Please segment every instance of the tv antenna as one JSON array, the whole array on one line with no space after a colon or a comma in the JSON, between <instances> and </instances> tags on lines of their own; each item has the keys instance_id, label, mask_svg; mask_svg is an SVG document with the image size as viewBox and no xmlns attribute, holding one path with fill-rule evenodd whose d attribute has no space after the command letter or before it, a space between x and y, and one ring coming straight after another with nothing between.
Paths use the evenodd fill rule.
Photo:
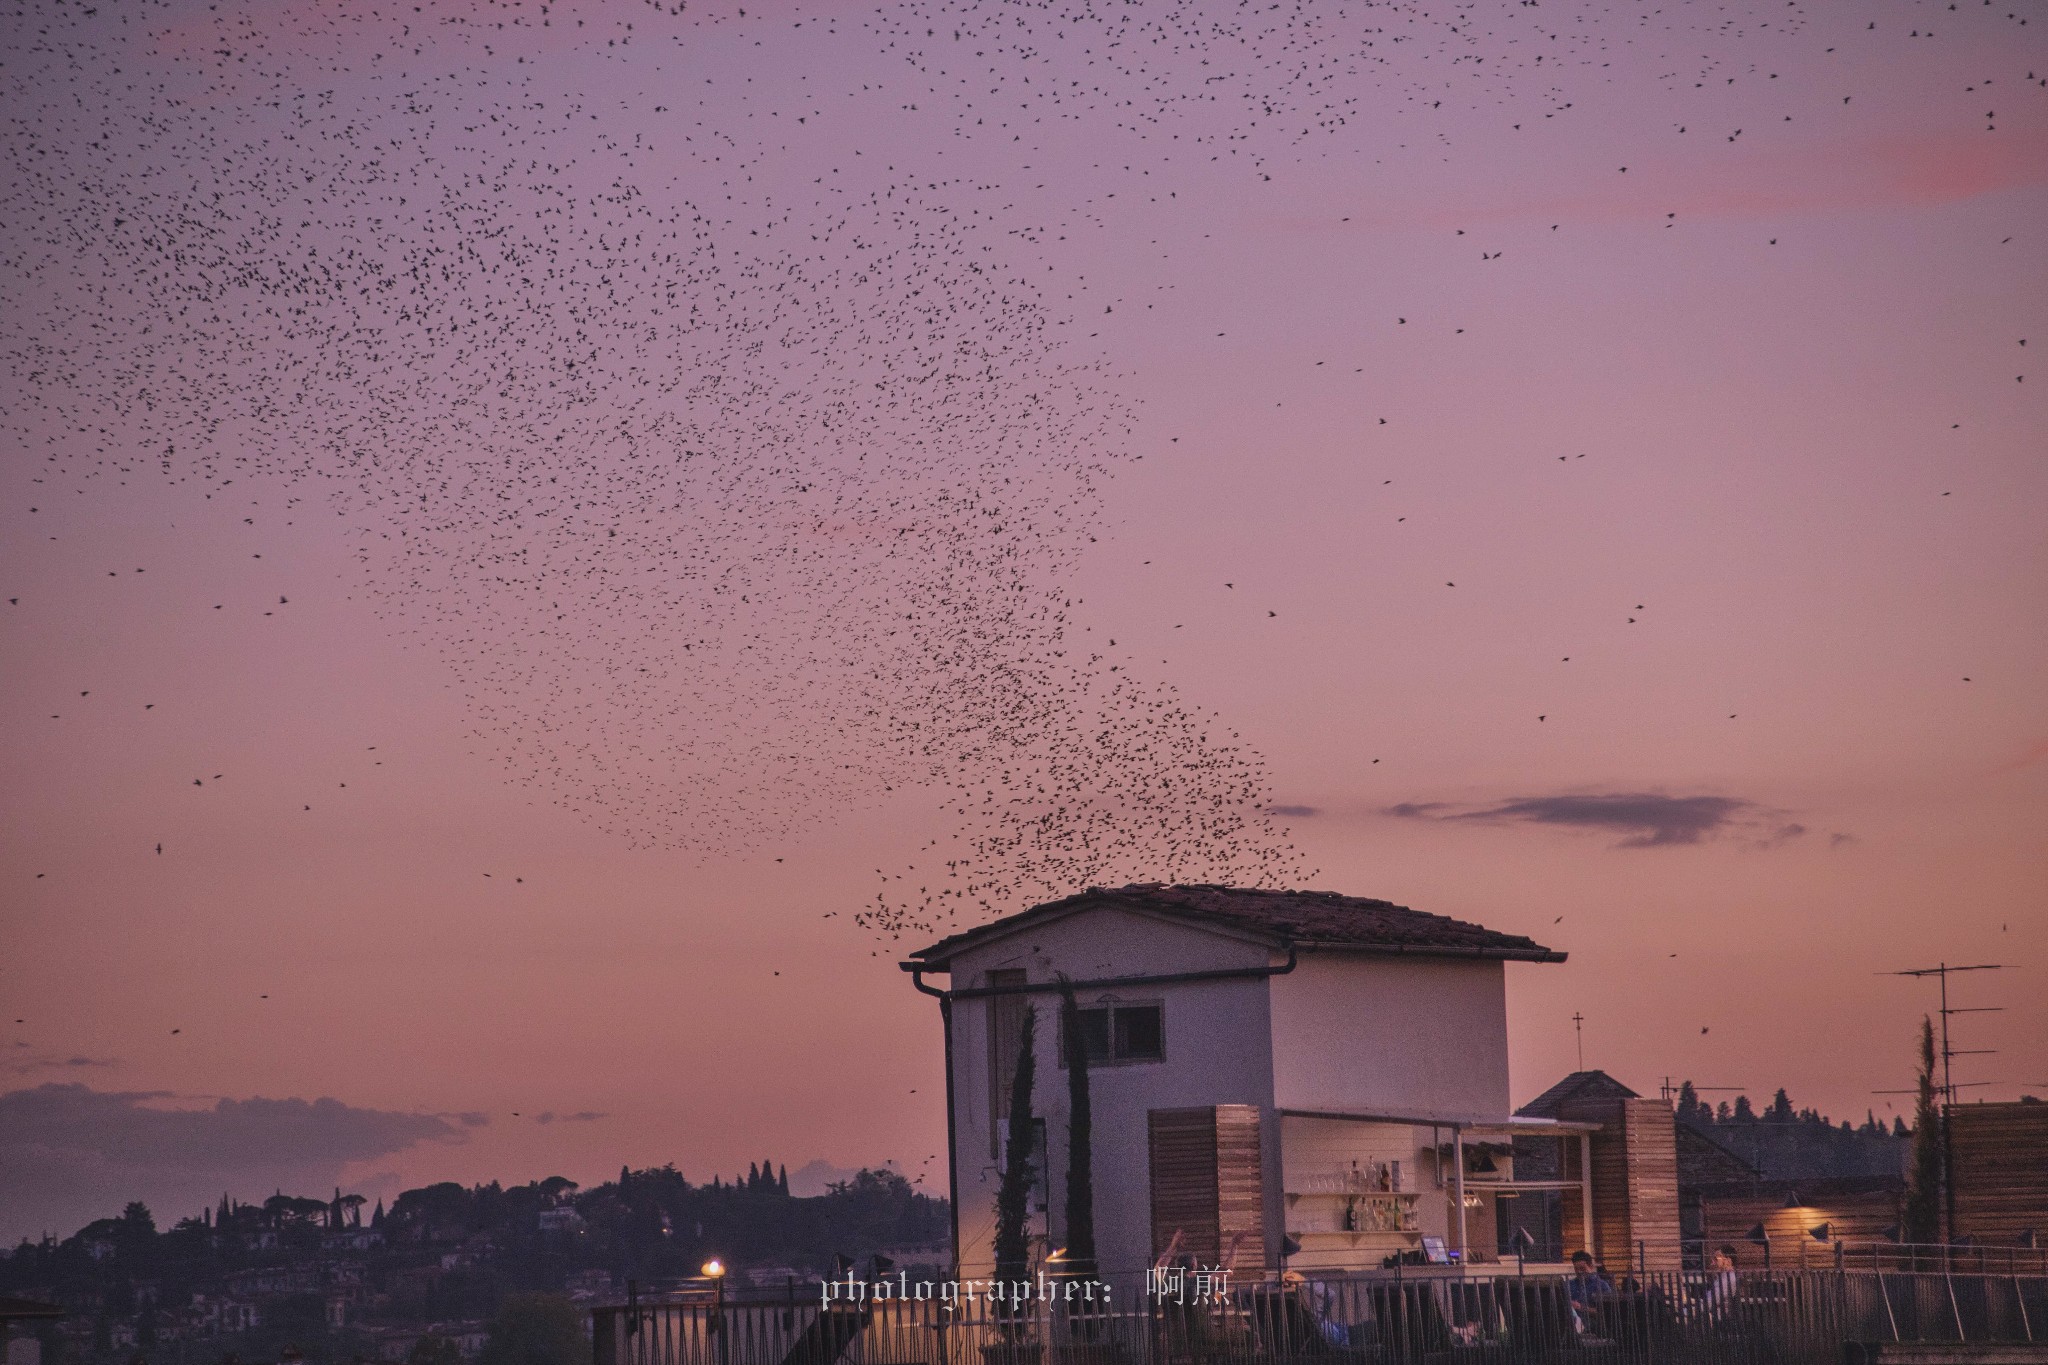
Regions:
<instances>
[{"instance_id":1,"label":"tv antenna","mask_svg":"<svg viewBox=\"0 0 2048 1365\"><path fill-rule=\"evenodd\" d=\"M1571 1017L1575 1027L1575 1035L1577 1050L1577 1071L1584 1072L1583 1041L1583 1014L1576 1011Z\"/></svg>"},{"instance_id":2,"label":"tv antenna","mask_svg":"<svg viewBox=\"0 0 2048 1365\"><path fill-rule=\"evenodd\" d=\"M1919 978L1936 977L1939 981L1939 1013L1941 1020L1941 1050L1943 1106L1939 1115L1946 1232L1952 1239L1955 1230L1956 1202L1949 1114L1956 1103L1956 1091L1960 1088L1952 1077L1952 1059L1959 1055L1988 1055L1996 1049L1973 1049L1959 1052L1950 1045L1949 1020L1953 1014L1980 1012L1999 1012L2003 1007L1950 1007L1948 993L1948 977L1953 973L2007 969L2012 964L1985 964L1951 965L1944 962L1928 968L1908 969L1879 974ZM1967 1083L1970 1089L1990 1082Z\"/></svg>"},{"instance_id":3,"label":"tv antenna","mask_svg":"<svg viewBox=\"0 0 2048 1365\"><path fill-rule=\"evenodd\" d=\"M1704 1086L1696 1085L1692 1087L1696 1094L1713 1093L1746 1093L1748 1086ZM1671 1103L1681 1089L1681 1083L1674 1083L1673 1078L1668 1075L1662 1078L1661 1093L1664 1100L1667 1104Z\"/></svg>"},{"instance_id":4,"label":"tv antenna","mask_svg":"<svg viewBox=\"0 0 2048 1365\"><path fill-rule=\"evenodd\" d=\"M1952 1077L1952 1058L1962 1055L1989 1055L1997 1050L1991 1049L1956 1050L1951 1046L1948 1021L1951 1015L1978 1012L2001 1012L2003 1007L1951 1007L1948 1002L1948 976L1953 973L2008 969L2010 964L1951 965L1943 963L1933 967L1895 971L1880 974L1920 978L1937 977L1940 983L1939 1010L1941 1029L1942 1090L1946 1104L1954 1105L1957 1086Z\"/></svg>"}]
</instances>

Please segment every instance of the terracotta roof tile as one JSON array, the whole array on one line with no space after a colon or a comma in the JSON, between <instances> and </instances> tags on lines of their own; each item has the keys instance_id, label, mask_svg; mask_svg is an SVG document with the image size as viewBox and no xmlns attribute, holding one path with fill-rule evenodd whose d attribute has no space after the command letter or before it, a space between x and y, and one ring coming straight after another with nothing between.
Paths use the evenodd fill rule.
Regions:
<instances>
[{"instance_id":1,"label":"terracotta roof tile","mask_svg":"<svg viewBox=\"0 0 2048 1365\"><path fill-rule=\"evenodd\" d=\"M1140 883L1118 888L1094 888L958 933L911 955L929 968L937 966L959 951L1053 917L1098 907L1142 911L1249 934L1281 945L1433 956L1474 957L1559 962L1566 957L1527 938L1377 900L1319 891L1253 889L1210 885Z\"/></svg>"}]
</instances>

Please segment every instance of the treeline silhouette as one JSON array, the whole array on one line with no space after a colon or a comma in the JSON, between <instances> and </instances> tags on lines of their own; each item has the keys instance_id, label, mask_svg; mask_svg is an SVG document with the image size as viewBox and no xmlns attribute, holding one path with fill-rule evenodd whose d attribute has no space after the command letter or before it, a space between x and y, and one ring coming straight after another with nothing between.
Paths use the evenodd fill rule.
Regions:
<instances>
[{"instance_id":1,"label":"treeline silhouette","mask_svg":"<svg viewBox=\"0 0 2048 1365\"><path fill-rule=\"evenodd\" d=\"M336 1191L328 1200L278 1193L256 1205L227 1199L162 1231L140 1201L67 1237L23 1241L0 1260L0 1294L54 1300L68 1309L67 1322L45 1331L45 1363L269 1361L296 1351L312 1362L378 1358L380 1336L435 1325L488 1323L514 1298L573 1293L584 1299L619 1297L632 1280L651 1290L696 1272L715 1255L743 1282L750 1271L774 1283L829 1273L835 1260L941 1244L950 1227L947 1201L922 1194L894 1171L863 1170L814 1197L791 1196L785 1169L758 1162L744 1175L694 1185L672 1166L621 1171L617 1179L586 1190L560 1176L521 1185L439 1183L402 1192L387 1207Z\"/></svg>"}]
</instances>

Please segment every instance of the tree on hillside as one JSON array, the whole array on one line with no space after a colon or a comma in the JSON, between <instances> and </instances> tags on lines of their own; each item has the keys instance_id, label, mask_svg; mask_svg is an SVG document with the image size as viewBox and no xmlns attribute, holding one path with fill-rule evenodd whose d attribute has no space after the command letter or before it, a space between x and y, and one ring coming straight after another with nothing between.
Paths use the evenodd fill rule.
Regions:
<instances>
[{"instance_id":1,"label":"tree on hillside","mask_svg":"<svg viewBox=\"0 0 2048 1365\"><path fill-rule=\"evenodd\" d=\"M1733 1121L1739 1123L1753 1123L1757 1121L1757 1116L1747 1096L1739 1094L1736 1099L1733 1114Z\"/></svg>"},{"instance_id":2,"label":"tree on hillside","mask_svg":"<svg viewBox=\"0 0 2048 1365\"><path fill-rule=\"evenodd\" d=\"M1777 1090L1771 1103L1764 1116L1765 1121L1781 1123L1794 1122L1795 1114L1786 1089L1781 1087Z\"/></svg>"},{"instance_id":3,"label":"tree on hillside","mask_svg":"<svg viewBox=\"0 0 2048 1365\"><path fill-rule=\"evenodd\" d=\"M1902 1226L1905 1241L1916 1243L1933 1243L1940 1240L1941 1183L1943 1159L1934 1080L1935 1050L1931 1017L1923 1016L1919 1048L1919 1072L1917 1080L1908 1191Z\"/></svg>"},{"instance_id":4,"label":"tree on hillside","mask_svg":"<svg viewBox=\"0 0 2048 1365\"><path fill-rule=\"evenodd\" d=\"M507 1296L490 1327L489 1335L478 1365L586 1365L590 1348L583 1334L583 1315L574 1302L561 1294L536 1293Z\"/></svg>"}]
</instances>

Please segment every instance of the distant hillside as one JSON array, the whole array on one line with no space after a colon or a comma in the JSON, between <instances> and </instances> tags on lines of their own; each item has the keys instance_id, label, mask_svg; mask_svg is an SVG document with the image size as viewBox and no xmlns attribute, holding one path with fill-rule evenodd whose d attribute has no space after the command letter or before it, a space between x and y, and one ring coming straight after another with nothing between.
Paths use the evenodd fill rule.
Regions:
<instances>
[{"instance_id":1,"label":"distant hillside","mask_svg":"<svg viewBox=\"0 0 2048 1365\"><path fill-rule=\"evenodd\" d=\"M161 1352L206 1359L276 1360L289 1347L313 1365L381 1359L411 1365L454 1365L480 1347L496 1314L536 1293L578 1302L617 1300L631 1283L652 1294L694 1275L714 1255L731 1268L735 1286L783 1284L829 1274L840 1256L860 1263L884 1253L908 1271L943 1259L951 1219L946 1201L921 1194L896 1171L856 1170L812 1198L794 1195L788 1172L764 1162L732 1180L692 1185L671 1166L632 1171L590 1190L560 1176L522 1186L438 1184L403 1192L387 1207L338 1190L329 1199L276 1194L259 1205L222 1201L162 1231L140 1201L63 1239L49 1237L0 1251L0 1294L57 1302L67 1317L39 1329L46 1365L113 1365Z\"/></svg>"}]
</instances>

